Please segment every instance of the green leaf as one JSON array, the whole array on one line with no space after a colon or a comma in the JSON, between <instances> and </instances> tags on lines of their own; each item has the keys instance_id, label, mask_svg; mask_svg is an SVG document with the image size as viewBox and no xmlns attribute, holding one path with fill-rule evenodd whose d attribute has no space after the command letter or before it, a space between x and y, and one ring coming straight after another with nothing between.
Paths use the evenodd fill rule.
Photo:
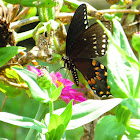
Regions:
<instances>
[{"instance_id":1,"label":"green leaf","mask_svg":"<svg viewBox=\"0 0 140 140\"><path fill-rule=\"evenodd\" d=\"M54 63L62 59L62 56L59 54L53 53L53 57L51 61L51 63Z\"/></svg>"},{"instance_id":2,"label":"green leaf","mask_svg":"<svg viewBox=\"0 0 140 140\"><path fill-rule=\"evenodd\" d=\"M6 1L8 3L15 4L19 4L23 6L30 7L45 7L52 8L50 7L56 6L56 2L55 2L52 0L46 0L48 1L43 0L39 1L37 0L3 0Z\"/></svg>"},{"instance_id":3,"label":"green leaf","mask_svg":"<svg viewBox=\"0 0 140 140\"><path fill-rule=\"evenodd\" d=\"M42 103L47 103L51 100L50 99L49 97L47 93L46 95L38 85L36 81L37 77L37 74L35 77L35 73L29 71L25 69L14 67L12 67L25 81L27 84L32 94L32 97L36 100Z\"/></svg>"},{"instance_id":4,"label":"green leaf","mask_svg":"<svg viewBox=\"0 0 140 140\"><path fill-rule=\"evenodd\" d=\"M71 8L70 10L68 6L68 5L62 5L61 12L72 12Z\"/></svg>"},{"instance_id":5,"label":"green leaf","mask_svg":"<svg viewBox=\"0 0 140 140\"><path fill-rule=\"evenodd\" d=\"M48 119L49 112L46 116L48 117L45 117L45 122L49 123L48 128L48 132L46 136L47 136L47 139L54 140L59 139L57 140L61 139L64 133L69 122L71 118L72 112L72 107L73 101L70 101L70 102L67 106L63 113L59 116L60 115L53 114L50 119L50 123L46 121L49 121L49 117Z\"/></svg>"},{"instance_id":6,"label":"green leaf","mask_svg":"<svg viewBox=\"0 0 140 140\"><path fill-rule=\"evenodd\" d=\"M21 88L16 88L13 86L7 84L2 81L0 81L0 91L4 93L6 96L11 97L16 97L20 95L26 91Z\"/></svg>"},{"instance_id":7,"label":"green leaf","mask_svg":"<svg viewBox=\"0 0 140 140\"><path fill-rule=\"evenodd\" d=\"M62 138L63 134L64 134L65 128L63 124L62 124L58 126L56 130L56 134L55 135L54 140L57 140L58 138L58 140ZM51 140L52 140L52 139L51 138Z\"/></svg>"},{"instance_id":8,"label":"green leaf","mask_svg":"<svg viewBox=\"0 0 140 140\"><path fill-rule=\"evenodd\" d=\"M51 100L54 101L58 99L60 95L62 90L64 87L62 84L60 87L56 88L57 89L53 91L52 94Z\"/></svg>"},{"instance_id":9,"label":"green leaf","mask_svg":"<svg viewBox=\"0 0 140 140\"><path fill-rule=\"evenodd\" d=\"M60 116L62 117L64 126L64 128L65 130L68 124L71 119L72 115L72 110L73 100L71 100L64 111Z\"/></svg>"},{"instance_id":10,"label":"green leaf","mask_svg":"<svg viewBox=\"0 0 140 140\"><path fill-rule=\"evenodd\" d=\"M46 126L42 123L33 119L29 118L30 117L26 117L15 115L10 113L4 112L0 112L0 121L1 121L12 124L18 126L26 128L30 128L35 129L39 132L42 133L46 133L48 130Z\"/></svg>"},{"instance_id":11,"label":"green leaf","mask_svg":"<svg viewBox=\"0 0 140 140\"><path fill-rule=\"evenodd\" d=\"M123 99L117 98L116 99L100 100L88 100L81 103L77 104L72 107L72 117L69 123L67 128L65 129L67 130L74 129L79 127L92 121L96 119L100 116L106 112L107 112L119 104L122 100ZM65 108L60 108L62 109L55 110L54 113L59 115L63 112ZM46 124L49 124L49 114L46 114L45 121Z\"/></svg>"},{"instance_id":12,"label":"green leaf","mask_svg":"<svg viewBox=\"0 0 140 140\"><path fill-rule=\"evenodd\" d=\"M15 72L16 71L10 68L6 68L4 74L6 77L6 78L10 79L9 78L14 80L18 83L24 83L22 78ZM16 67L22 68L21 67L17 65Z\"/></svg>"},{"instance_id":13,"label":"green leaf","mask_svg":"<svg viewBox=\"0 0 140 140\"><path fill-rule=\"evenodd\" d=\"M109 116L106 116L99 120L96 126L95 131L95 138L93 139L98 140L120 140L121 138L125 133L126 128L122 123L118 122L118 121L115 116L111 115L107 115Z\"/></svg>"},{"instance_id":14,"label":"green leaf","mask_svg":"<svg viewBox=\"0 0 140 140\"><path fill-rule=\"evenodd\" d=\"M126 126L128 126L130 121L130 118L132 113L131 112L127 107L120 104L119 104L116 110L116 117L118 120L120 122Z\"/></svg>"},{"instance_id":15,"label":"green leaf","mask_svg":"<svg viewBox=\"0 0 140 140\"><path fill-rule=\"evenodd\" d=\"M128 136L129 140L136 140L140 139L140 119L131 119L128 127L127 128L128 133L127 138Z\"/></svg>"},{"instance_id":16,"label":"green leaf","mask_svg":"<svg viewBox=\"0 0 140 140\"><path fill-rule=\"evenodd\" d=\"M25 13L22 17L21 15L21 19L27 19L31 17L36 16L37 12L37 8L35 7L30 7L30 9L26 12L28 13ZM21 9L24 10L24 8Z\"/></svg>"},{"instance_id":17,"label":"green leaf","mask_svg":"<svg viewBox=\"0 0 140 140\"><path fill-rule=\"evenodd\" d=\"M115 19L113 19L113 37L111 34L107 29L106 31L109 37L110 41L108 45L107 55L107 59L108 65L107 64L108 72L108 85L109 85L111 89L111 93L112 93L114 97L125 98L132 96L135 97L139 97L140 95L138 94L140 90L140 87L137 85L139 77L139 68L140 66L131 48L123 30L119 22Z\"/></svg>"},{"instance_id":18,"label":"green leaf","mask_svg":"<svg viewBox=\"0 0 140 140\"><path fill-rule=\"evenodd\" d=\"M0 67L4 65L6 63L14 56L20 52L26 49L27 48L16 46L11 46L9 47L4 47L0 48Z\"/></svg>"},{"instance_id":19,"label":"green leaf","mask_svg":"<svg viewBox=\"0 0 140 140\"><path fill-rule=\"evenodd\" d=\"M0 91L2 91L6 96L11 97L15 97L20 95L26 91L22 88L20 86L19 88L12 85L23 84L21 85L25 84L25 83L21 77L12 69L11 68L7 68L2 72L4 72L4 76L7 80L7 83L2 81L0 81Z\"/></svg>"},{"instance_id":20,"label":"green leaf","mask_svg":"<svg viewBox=\"0 0 140 140\"><path fill-rule=\"evenodd\" d=\"M48 132L52 131L52 130L57 128L60 124L63 124L63 120L62 119L59 115L53 114L50 119L50 122L48 126Z\"/></svg>"},{"instance_id":21,"label":"green leaf","mask_svg":"<svg viewBox=\"0 0 140 140\"><path fill-rule=\"evenodd\" d=\"M139 107L139 102L133 98L127 98L129 99L124 99L121 103L122 106L126 106L135 116L135 117L140 118L140 115L138 111Z\"/></svg>"},{"instance_id":22,"label":"green leaf","mask_svg":"<svg viewBox=\"0 0 140 140\"><path fill-rule=\"evenodd\" d=\"M49 138L47 139L52 140L61 139L62 135L63 137L64 130L63 119L59 116L55 114L54 114L51 116L50 123L48 126L48 134Z\"/></svg>"}]
</instances>

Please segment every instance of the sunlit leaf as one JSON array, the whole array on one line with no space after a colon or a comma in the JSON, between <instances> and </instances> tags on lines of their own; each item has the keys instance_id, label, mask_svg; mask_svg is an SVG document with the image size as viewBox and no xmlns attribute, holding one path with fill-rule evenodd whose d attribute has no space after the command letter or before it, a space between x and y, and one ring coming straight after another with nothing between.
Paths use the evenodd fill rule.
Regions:
<instances>
[{"instance_id":1,"label":"sunlit leaf","mask_svg":"<svg viewBox=\"0 0 140 140\"><path fill-rule=\"evenodd\" d=\"M68 130L77 128L92 121L96 119L100 116L106 112L107 112L119 104L122 100L123 99L117 98L116 99L100 100L88 100L78 104L74 105L72 109L72 117L69 123L67 128L66 129ZM54 113L60 115L64 110L64 108L60 108L62 109L55 110ZM45 121L46 124L49 124L49 114L46 114Z\"/></svg>"},{"instance_id":2,"label":"sunlit leaf","mask_svg":"<svg viewBox=\"0 0 140 140\"><path fill-rule=\"evenodd\" d=\"M11 124L22 127L26 128L30 128L35 129L39 132L42 133L46 133L48 131L46 126L42 123L33 119L26 117L20 116L5 112L0 112L0 121L1 121Z\"/></svg>"},{"instance_id":3,"label":"sunlit leaf","mask_svg":"<svg viewBox=\"0 0 140 140\"><path fill-rule=\"evenodd\" d=\"M18 67L13 67L14 70L24 79L28 86L32 94L32 97L36 100L42 103L47 103L51 100L50 99L48 95L47 93L46 95L38 85L36 82L37 76L36 74L25 69L17 68Z\"/></svg>"},{"instance_id":4,"label":"sunlit leaf","mask_svg":"<svg viewBox=\"0 0 140 140\"><path fill-rule=\"evenodd\" d=\"M63 113L59 116L60 115L53 114L49 120L48 116L46 115L47 117L45 117L45 122L49 123L46 121L50 120L50 122L48 126L48 134L47 132L46 136L48 140L52 140L61 139L69 122L71 118L72 113L72 109L73 101L71 101L67 106Z\"/></svg>"},{"instance_id":5,"label":"sunlit leaf","mask_svg":"<svg viewBox=\"0 0 140 140\"><path fill-rule=\"evenodd\" d=\"M0 68L2 66L7 62L14 56L20 52L26 49L27 48L16 46L11 46L9 47L4 47L0 48Z\"/></svg>"},{"instance_id":6,"label":"sunlit leaf","mask_svg":"<svg viewBox=\"0 0 140 140\"><path fill-rule=\"evenodd\" d=\"M52 93L52 95L51 100L54 101L58 99L60 95L62 90L64 87L62 84L61 86L55 89Z\"/></svg>"},{"instance_id":7,"label":"sunlit leaf","mask_svg":"<svg viewBox=\"0 0 140 140\"><path fill-rule=\"evenodd\" d=\"M43 1L31 0L3 0L6 1L8 3L15 4L19 4L23 6L30 7L46 7L50 8L54 6L56 6L56 2L55 2L51 0L46 0L48 1L42 0Z\"/></svg>"},{"instance_id":8,"label":"sunlit leaf","mask_svg":"<svg viewBox=\"0 0 140 140\"><path fill-rule=\"evenodd\" d=\"M126 127L116 119L116 117L112 115L107 115L109 116L106 116L100 119L97 124L95 130L95 135L94 139L97 140L117 140L121 139L121 138L125 133Z\"/></svg>"},{"instance_id":9,"label":"sunlit leaf","mask_svg":"<svg viewBox=\"0 0 140 140\"><path fill-rule=\"evenodd\" d=\"M140 119L131 119L129 124L130 124L127 128L128 133L129 132L127 136L128 138L128 139L132 140L136 140L140 139Z\"/></svg>"},{"instance_id":10,"label":"sunlit leaf","mask_svg":"<svg viewBox=\"0 0 140 140\"><path fill-rule=\"evenodd\" d=\"M109 85L111 89L111 93L112 93L114 97L126 98L131 96L135 97L139 97L140 95L140 87L138 83L139 75L139 70L140 66L137 59L134 54L130 46L126 36L119 22L115 19L113 19L113 37L111 34L107 29L105 29L109 37L110 41L108 45L107 55L107 59L108 79L108 85Z\"/></svg>"}]
</instances>

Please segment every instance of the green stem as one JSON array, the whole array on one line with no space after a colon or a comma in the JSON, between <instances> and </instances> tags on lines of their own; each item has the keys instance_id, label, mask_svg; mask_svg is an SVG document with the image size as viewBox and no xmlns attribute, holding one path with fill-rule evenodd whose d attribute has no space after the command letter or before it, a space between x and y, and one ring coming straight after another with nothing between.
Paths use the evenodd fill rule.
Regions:
<instances>
[{"instance_id":1,"label":"green stem","mask_svg":"<svg viewBox=\"0 0 140 140\"><path fill-rule=\"evenodd\" d=\"M140 62L140 52L138 52L139 60L139 64Z\"/></svg>"},{"instance_id":2,"label":"green stem","mask_svg":"<svg viewBox=\"0 0 140 140\"><path fill-rule=\"evenodd\" d=\"M44 7L42 8L38 8L39 16L41 22L48 22L48 15L45 13L47 13L47 9Z\"/></svg>"},{"instance_id":3,"label":"green stem","mask_svg":"<svg viewBox=\"0 0 140 140\"><path fill-rule=\"evenodd\" d=\"M35 120L40 120L41 117L43 113L46 108L46 104L40 104L36 115L35 118ZM32 135L34 131L34 129L30 129L27 135L25 140L30 140Z\"/></svg>"},{"instance_id":4,"label":"green stem","mask_svg":"<svg viewBox=\"0 0 140 140\"><path fill-rule=\"evenodd\" d=\"M34 29L32 29L32 30L21 33L16 34L16 43L18 43L19 42L27 39L33 37ZM38 31L39 33L43 33L45 31L44 27L41 27Z\"/></svg>"},{"instance_id":5,"label":"green stem","mask_svg":"<svg viewBox=\"0 0 140 140\"><path fill-rule=\"evenodd\" d=\"M48 20L54 20L54 7L50 8L47 8L47 12Z\"/></svg>"},{"instance_id":6,"label":"green stem","mask_svg":"<svg viewBox=\"0 0 140 140\"><path fill-rule=\"evenodd\" d=\"M42 7L44 8L38 8L40 21L43 22L48 22L50 20L54 20L54 7L50 8Z\"/></svg>"},{"instance_id":7,"label":"green stem","mask_svg":"<svg viewBox=\"0 0 140 140\"><path fill-rule=\"evenodd\" d=\"M139 87L140 83L140 69L139 72L139 76L137 84L135 91L135 95L134 96L135 98L139 97L140 91L140 85ZM138 52L139 58L139 64L140 62L140 52Z\"/></svg>"},{"instance_id":8,"label":"green stem","mask_svg":"<svg viewBox=\"0 0 140 140\"><path fill-rule=\"evenodd\" d=\"M49 107L50 119L53 113L54 108L53 103L54 102L50 100L49 105ZM49 98L52 98L52 92L50 88L47 89L49 96Z\"/></svg>"},{"instance_id":9,"label":"green stem","mask_svg":"<svg viewBox=\"0 0 140 140\"><path fill-rule=\"evenodd\" d=\"M50 117L50 119L53 113L54 108L53 103L53 101L50 101L49 103L49 107Z\"/></svg>"}]
</instances>

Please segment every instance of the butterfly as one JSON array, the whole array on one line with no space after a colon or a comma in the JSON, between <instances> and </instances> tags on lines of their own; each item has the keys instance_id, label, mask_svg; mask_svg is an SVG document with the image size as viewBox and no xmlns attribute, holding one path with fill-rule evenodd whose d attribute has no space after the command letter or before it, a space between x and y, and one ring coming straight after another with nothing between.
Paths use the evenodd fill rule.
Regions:
<instances>
[{"instance_id":1,"label":"butterfly","mask_svg":"<svg viewBox=\"0 0 140 140\"><path fill-rule=\"evenodd\" d=\"M77 68L80 71L88 82L90 86L94 91L97 95L101 96L106 95L110 95L110 90L109 86L107 86L107 68L93 58L100 57L101 57L105 55L107 50L108 38L101 26L97 23L94 24L89 27L89 25L87 17L87 11L86 4L81 4L77 9L70 24L67 34L66 41L66 57L61 57L64 61L64 67L65 67L70 70L73 76L74 82L77 86L79 85L79 81L77 72ZM109 26L111 26L110 22L106 21L101 22L109 29L112 28Z\"/></svg>"}]
</instances>

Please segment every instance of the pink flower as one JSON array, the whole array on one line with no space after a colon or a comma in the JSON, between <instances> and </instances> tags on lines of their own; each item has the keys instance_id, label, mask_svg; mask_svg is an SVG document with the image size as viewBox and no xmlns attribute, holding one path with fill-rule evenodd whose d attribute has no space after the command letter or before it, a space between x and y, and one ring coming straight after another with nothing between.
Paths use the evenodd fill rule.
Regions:
<instances>
[{"instance_id":1,"label":"pink flower","mask_svg":"<svg viewBox=\"0 0 140 140\"><path fill-rule=\"evenodd\" d=\"M32 72L36 74L37 74L38 77L43 75L44 73L40 70L34 67L35 66L27 65L27 68Z\"/></svg>"},{"instance_id":2,"label":"pink flower","mask_svg":"<svg viewBox=\"0 0 140 140\"><path fill-rule=\"evenodd\" d=\"M83 97L84 95L83 93L79 92L78 92L74 89L71 88L73 84L73 82L72 82L68 79L63 79L62 74L58 72L57 73L51 72L50 75L52 78L53 82L56 86L57 87L58 87L63 84L64 85L64 89L63 87L61 94L59 98L61 99L68 104L73 98L74 100L73 104L75 104L75 102L82 102L86 100L87 99Z\"/></svg>"},{"instance_id":3,"label":"pink flower","mask_svg":"<svg viewBox=\"0 0 140 140\"><path fill-rule=\"evenodd\" d=\"M64 85L64 89L63 87L61 94L59 98L61 99L68 104L73 98L74 100L73 104L75 104L75 102L82 102L86 100L86 98L84 98L84 94L81 92L77 92L77 90L73 89L72 88L73 82L72 82L68 79L63 79L62 74L60 72L54 73L56 72L52 72L49 74L52 79L52 81L56 86L57 88L63 84ZM27 68L31 71L37 74L37 76L42 76L44 73L40 70L36 68L33 66L28 65Z\"/></svg>"}]
</instances>

